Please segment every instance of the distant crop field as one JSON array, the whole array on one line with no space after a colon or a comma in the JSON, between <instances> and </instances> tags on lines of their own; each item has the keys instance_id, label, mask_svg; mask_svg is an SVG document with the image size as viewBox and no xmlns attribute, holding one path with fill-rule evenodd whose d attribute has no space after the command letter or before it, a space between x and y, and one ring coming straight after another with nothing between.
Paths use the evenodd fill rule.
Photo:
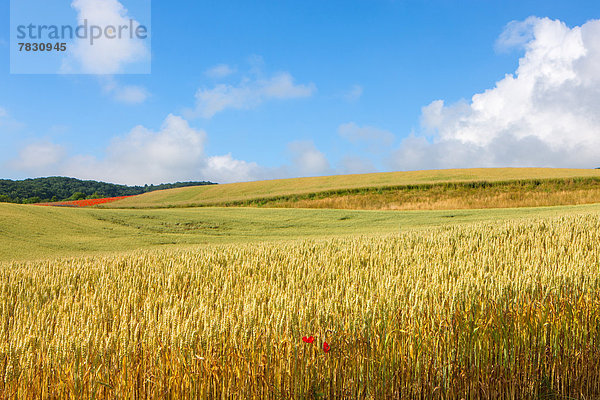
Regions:
<instances>
[{"instance_id":1,"label":"distant crop field","mask_svg":"<svg viewBox=\"0 0 600 400\"><path fill-rule=\"evenodd\" d=\"M333 398L519 398L600 398L600 218L597 213L522 220L447 226L385 235L238 244L215 244L192 249L145 250L127 254L0 264L0 392L3 398Z\"/></svg>"},{"instance_id":2,"label":"distant crop field","mask_svg":"<svg viewBox=\"0 0 600 400\"><path fill-rule=\"evenodd\" d=\"M385 211L310 209L248 208L243 207L227 208L208 207L204 208L118 209L56 207L40 207L28 205L0 204L0 261L20 260L52 259L58 256L82 256L170 246L193 246L217 243L240 243L308 238L319 238L354 235L369 235L472 223L590 213L600 213L600 204L575 206L504 209L416 211L391 212Z\"/></svg>"},{"instance_id":3,"label":"distant crop field","mask_svg":"<svg viewBox=\"0 0 600 400\"><path fill-rule=\"evenodd\" d=\"M600 178L590 177L586 178L573 178L487 182L454 182L431 184L408 185L397 187L354 189L348 189L300 195L281 196L277 198L257 199L225 203L228 206L249 206L273 208L310 208L360 210L440 210L530 207L542 207L562 205L576 205L600 203Z\"/></svg>"},{"instance_id":4,"label":"distant crop field","mask_svg":"<svg viewBox=\"0 0 600 400\"><path fill-rule=\"evenodd\" d=\"M559 180L577 178L593 178L600 179L600 170L586 169L514 168L483 168L481 169L467 169L399 172L289 179L239 183L209 186L180 188L153 192L115 202L107 206L113 208L146 208L239 205L279 205L283 202L297 203L298 199L302 201L323 198L333 198L346 195L354 195L389 188L396 189L408 186L425 187L436 184L479 182L493 183L514 181ZM577 193L558 195L553 198L554 203L544 205L582 204L597 194L598 188L594 187L597 192L591 193ZM306 202L301 206L306 207L337 207L344 203L348 206L343 208L375 209L375 206L366 207L360 206L362 200L351 201L335 199L326 205ZM521 201L494 197L496 203L501 204L509 203L508 207L534 205L542 200L542 193ZM437 202L437 206L442 209L456 208L454 204L460 203L459 197L467 193L455 194L450 193L448 197L451 201L445 206L443 202ZM419 205L408 209L428 209L422 205L428 201L429 197L413 198ZM380 203L385 200L387 206L378 208L383 209L389 208L389 200L381 197L375 200ZM571 192L580 188L571 186L567 190ZM478 197L493 196L493 192ZM395 201L404 200L400 195ZM520 189L516 195L523 195Z\"/></svg>"}]
</instances>

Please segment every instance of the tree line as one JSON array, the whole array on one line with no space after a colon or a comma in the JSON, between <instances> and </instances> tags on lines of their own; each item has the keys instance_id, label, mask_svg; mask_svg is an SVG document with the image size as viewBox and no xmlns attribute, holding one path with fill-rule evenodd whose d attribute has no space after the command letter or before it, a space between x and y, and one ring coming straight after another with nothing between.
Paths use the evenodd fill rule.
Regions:
<instances>
[{"instance_id":1,"label":"tree line","mask_svg":"<svg viewBox=\"0 0 600 400\"><path fill-rule=\"evenodd\" d=\"M148 192L181 187L211 185L216 184L208 181L184 182L169 183L157 185L129 186L89 180L82 180L64 177L48 177L22 180L12 180L0 179L0 202L27 204L46 202L67 201L109 197L136 195Z\"/></svg>"}]
</instances>

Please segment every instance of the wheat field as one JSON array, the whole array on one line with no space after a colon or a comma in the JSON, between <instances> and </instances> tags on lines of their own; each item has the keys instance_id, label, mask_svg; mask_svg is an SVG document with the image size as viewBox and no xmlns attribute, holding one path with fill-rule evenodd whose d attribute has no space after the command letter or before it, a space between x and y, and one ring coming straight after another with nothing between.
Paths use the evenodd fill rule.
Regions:
<instances>
[{"instance_id":1,"label":"wheat field","mask_svg":"<svg viewBox=\"0 0 600 400\"><path fill-rule=\"evenodd\" d=\"M104 206L108 208L150 208L234 205L265 201L269 202L297 197L301 198L314 195L327 197L336 196L346 191L351 193L356 191L400 188L407 186L452 184L456 185L481 182L494 183L498 184L519 181L597 180L600 176L600 170L594 169L526 168L476 168L466 169L408 171L315 177L269 180L172 189L151 192L117 201Z\"/></svg>"},{"instance_id":2,"label":"wheat field","mask_svg":"<svg viewBox=\"0 0 600 400\"><path fill-rule=\"evenodd\" d=\"M378 398L513 398L553 398L558 395L584 399L600 397L600 216L593 214L447 227L385 235L233 245L207 245L196 249L148 250L117 255L0 264L0 394L2 398ZM313 336L313 344L301 340Z\"/></svg>"},{"instance_id":3,"label":"wheat field","mask_svg":"<svg viewBox=\"0 0 600 400\"><path fill-rule=\"evenodd\" d=\"M596 178L574 178L566 179L492 182L450 183L431 185L418 185L393 188L376 188L343 194L317 193L306 196L296 196L240 202L244 205L266 207L291 208L341 209L352 210L447 210L534 207L544 207L564 205L596 204L600 199L600 181ZM241 205L234 203L230 205Z\"/></svg>"}]
</instances>

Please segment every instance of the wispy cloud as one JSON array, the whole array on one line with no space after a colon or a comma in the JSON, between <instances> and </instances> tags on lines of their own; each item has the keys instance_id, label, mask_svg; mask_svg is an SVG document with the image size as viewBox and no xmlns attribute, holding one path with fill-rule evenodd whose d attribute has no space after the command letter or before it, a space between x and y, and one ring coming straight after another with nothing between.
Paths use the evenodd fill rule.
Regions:
<instances>
[{"instance_id":1,"label":"wispy cloud","mask_svg":"<svg viewBox=\"0 0 600 400\"><path fill-rule=\"evenodd\" d=\"M359 174L377 172L377 168L375 166L372 162L362 157L353 155L348 155L343 157L337 170L340 174Z\"/></svg>"},{"instance_id":2,"label":"wispy cloud","mask_svg":"<svg viewBox=\"0 0 600 400\"><path fill-rule=\"evenodd\" d=\"M245 77L237 85L225 84L218 84L211 88L200 88L195 95L196 103L195 108L185 112L191 118L199 117L206 118L211 118L218 113L228 109L235 109L239 110L256 108L265 101L304 98L312 96L316 90L314 83L304 84L296 84L291 74L287 72L280 72L266 78L260 76L256 77Z\"/></svg>"},{"instance_id":3,"label":"wispy cloud","mask_svg":"<svg viewBox=\"0 0 600 400\"><path fill-rule=\"evenodd\" d=\"M46 141L38 141L27 145L20 150L17 158L13 160L9 161L8 165L12 168L29 172L41 173L61 162L66 153L65 149L63 146Z\"/></svg>"},{"instance_id":4,"label":"wispy cloud","mask_svg":"<svg viewBox=\"0 0 600 400\"><path fill-rule=\"evenodd\" d=\"M108 76L101 79L102 88L105 93L111 96L118 102L126 104L139 104L145 102L150 95L148 91L144 87L135 85L123 85L119 83L111 76Z\"/></svg>"},{"instance_id":5,"label":"wispy cloud","mask_svg":"<svg viewBox=\"0 0 600 400\"><path fill-rule=\"evenodd\" d=\"M116 100L122 103L131 104L136 104L143 103L149 96L149 94L145 88L140 86L131 85L127 85L117 89L114 94Z\"/></svg>"},{"instance_id":6,"label":"wispy cloud","mask_svg":"<svg viewBox=\"0 0 600 400\"><path fill-rule=\"evenodd\" d=\"M5 130L17 130L23 127L25 125L20 122L14 119L10 114L6 108L0 107L0 128L3 128Z\"/></svg>"},{"instance_id":7,"label":"wispy cloud","mask_svg":"<svg viewBox=\"0 0 600 400\"><path fill-rule=\"evenodd\" d=\"M339 135L353 143L364 145L367 150L375 152L383 148L387 148L393 144L395 137L391 132L370 126L360 126L353 122L349 122L339 126L338 131Z\"/></svg>"},{"instance_id":8,"label":"wispy cloud","mask_svg":"<svg viewBox=\"0 0 600 400\"><path fill-rule=\"evenodd\" d=\"M354 102L359 100L362 96L363 92L363 88L361 85L355 84L349 90L344 93L343 92L342 98L347 101L350 102Z\"/></svg>"},{"instance_id":9,"label":"wispy cloud","mask_svg":"<svg viewBox=\"0 0 600 400\"><path fill-rule=\"evenodd\" d=\"M231 75L235 73L235 69L226 64L220 64L211 68L206 71L205 72L206 75L211 78L216 79L224 78Z\"/></svg>"},{"instance_id":10,"label":"wispy cloud","mask_svg":"<svg viewBox=\"0 0 600 400\"><path fill-rule=\"evenodd\" d=\"M496 42L495 46L497 51L504 52L516 48L523 48L534 39L534 28L538 21L538 18L534 17L530 17L523 21L512 21L508 23Z\"/></svg>"}]
</instances>

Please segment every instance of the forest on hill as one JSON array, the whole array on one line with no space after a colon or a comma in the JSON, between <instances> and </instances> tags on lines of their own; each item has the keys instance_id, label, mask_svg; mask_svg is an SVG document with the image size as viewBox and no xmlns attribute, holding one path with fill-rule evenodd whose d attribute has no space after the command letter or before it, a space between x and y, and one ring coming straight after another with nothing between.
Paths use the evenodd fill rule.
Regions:
<instances>
[{"instance_id":1,"label":"forest on hill","mask_svg":"<svg viewBox=\"0 0 600 400\"><path fill-rule=\"evenodd\" d=\"M188 182L180 182L156 185L134 186L129 186L89 180L80 180L75 178L61 177L48 177L22 180L12 180L0 179L0 202L28 204L34 203L89 199L94 198L114 197L136 195L148 192L167 189L193 186L214 185L215 183L206 181Z\"/></svg>"}]
</instances>

